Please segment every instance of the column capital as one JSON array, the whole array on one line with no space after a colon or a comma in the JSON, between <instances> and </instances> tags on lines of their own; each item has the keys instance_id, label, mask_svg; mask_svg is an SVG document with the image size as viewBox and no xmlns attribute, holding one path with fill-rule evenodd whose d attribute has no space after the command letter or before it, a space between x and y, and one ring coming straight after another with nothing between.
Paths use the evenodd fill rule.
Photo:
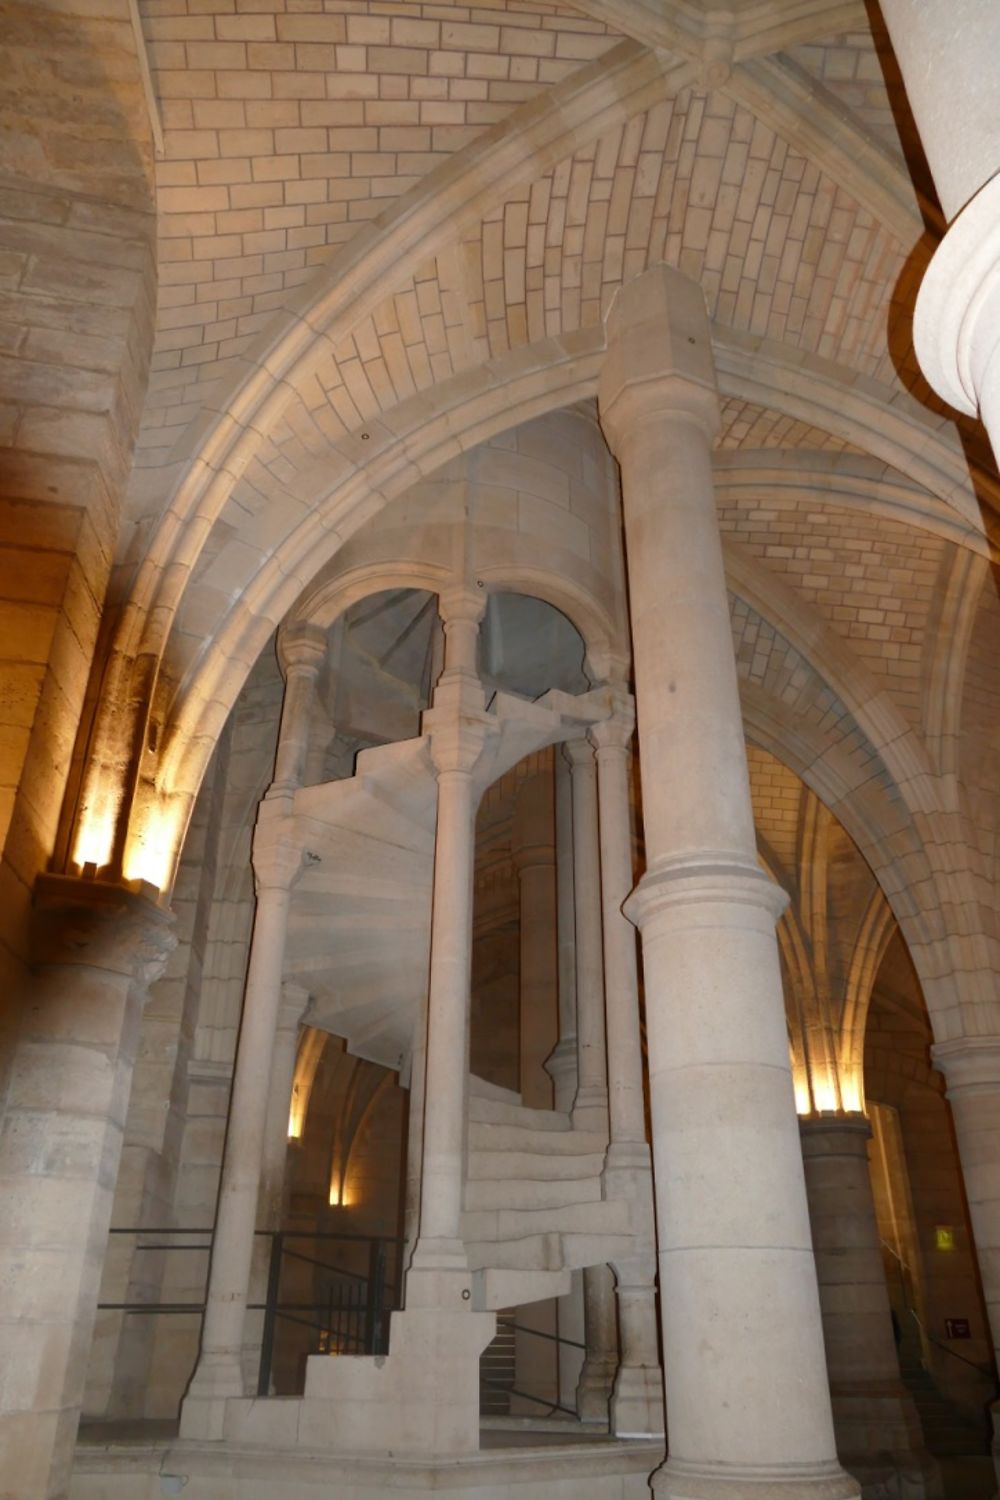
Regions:
<instances>
[{"instance_id":1,"label":"column capital","mask_svg":"<svg viewBox=\"0 0 1000 1500\"><path fill-rule=\"evenodd\" d=\"M80 964L120 974L145 990L160 977L177 942L173 913L153 897L153 888L141 882L120 883L89 880L58 874L40 876L34 888L32 922L32 949L35 966Z\"/></svg>"},{"instance_id":2,"label":"column capital","mask_svg":"<svg viewBox=\"0 0 1000 1500\"><path fill-rule=\"evenodd\" d=\"M595 752L588 735L584 734L563 742L562 749L563 756L569 765L574 776L580 771L594 771L596 767Z\"/></svg>"},{"instance_id":3,"label":"column capital","mask_svg":"<svg viewBox=\"0 0 1000 1500\"><path fill-rule=\"evenodd\" d=\"M606 320L608 347L599 382L598 396L601 425L615 454L637 426L650 421L681 420L696 423L711 443L720 425L720 410L712 353L710 329L702 287L672 267L658 264L626 284L616 294Z\"/></svg>"},{"instance_id":4,"label":"column capital","mask_svg":"<svg viewBox=\"0 0 1000 1500\"><path fill-rule=\"evenodd\" d=\"M461 773L471 777L496 734L496 722L486 714L454 708L449 704L428 709L423 715L422 728L430 737L430 753L436 775Z\"/></svg>"},{"instance_id":5,"label":"column capital","mask_svg":"<svg viewBox=\"0 0 1000 1500\"><path fill-rule=\"evenodd\" d=\"M616 698L611 717L591 726L588 736L595 750L599 763L603 755L624 756L629 750L635 728L635 714L634 701L630 694Z\"/></svg>"},{"instance_id":6,"label":"column capital","mask_svg":"<svg viewBox=\"0 0 1000 1500\"><path fill-rule=\"evenodd\" d=\"M798 1117L804 1157L853 1156L867 1157L867 1143L872 1133L871 1126L867 1116L859 1112L839 1112Z\"/></svg>"},{"instance_id":7,"label":"column capital","mask_svg":"<svg viewBox=\"0 0 1000 1500\"><path fill-rule=\"evenodd\" d=\"M701 854L695 859L678 858L647 870L623 908L626 916L641 930L661 913L673 908L698 904L741 904L763 909L776 922L787 906L789 897L758 865L745 863L729 854L721 853L717 857Z\"/></svg>"},{"instance_id":8,"label":"column capital","mask_svg":"<svg viewBox=\"0 0 1000 1500\"><path fill-rule=\"evenodd\" d=\"M260 805L253 836L251 858L257 895L264 889L276 889L290 891L297 881L306 862L317 857L308 855L302 846L301 835L294 819L277 810L281 804L264 800Z\"/></svg>"},{"instance_id":9,"label":"column capital","mask_svg":"<svg viewBox=\"0 0 1000 1500\"><path fill-rule=\"evenodd\" d=\"M463 584L458 584L442 589L438 595L438 613L447 631L449 625L464 622L479 625L486 611L488 599L487 589Z\"/></svg>"},{"instance_id":10,"label":"column capital","mask_svg":"<svg viewBox=\"0 0 1000 1500\"><path fill-rule=\"evenodd\" d=\"M1000 1035L979 1036L965 1036L933 1045L931 1049L932 1066L945 1075L948 1098L978 1094L1000 1094Z\"/></svg>"},{"instance_id":11,"label":"column capital","mask_svg":"<svg viewBox=\"0 0 1000 1500\"><path fill-rule=\"evenodd\" d=\"M327 632L310 621L300 621L290 625L279 632L277 646L279 661L286 678L290 672L302 672L308 674L318 674L327 651Z\"/></svg>"}]
</instances>

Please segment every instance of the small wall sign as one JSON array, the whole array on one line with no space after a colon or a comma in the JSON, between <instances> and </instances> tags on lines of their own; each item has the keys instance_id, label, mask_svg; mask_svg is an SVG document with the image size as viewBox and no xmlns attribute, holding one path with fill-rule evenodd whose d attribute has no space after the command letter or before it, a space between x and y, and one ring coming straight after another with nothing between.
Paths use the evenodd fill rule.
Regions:
<instances>
[{"instance_id":1,"label":"small wall sign","mask_svg":"<svg viewBox=\"0 0 1000 1500\"><path fill-rule=\"evenodd\" d=\"M935 1243L938 1251L953 1251L955 1247L955 1231L952 1225L936 1225L935 1230Z\"/></svg>"},{"instance_id":2,"label":"small wall sign","mask_svg":"<svg viewBox=\"0 0 1000 1500\"><path fill-rule=\"evenodd\" d=\"M967 1318L945 1318L946 1337L950 1339L971 1339L970 1323Z\"/></svg>"}]
</instances>

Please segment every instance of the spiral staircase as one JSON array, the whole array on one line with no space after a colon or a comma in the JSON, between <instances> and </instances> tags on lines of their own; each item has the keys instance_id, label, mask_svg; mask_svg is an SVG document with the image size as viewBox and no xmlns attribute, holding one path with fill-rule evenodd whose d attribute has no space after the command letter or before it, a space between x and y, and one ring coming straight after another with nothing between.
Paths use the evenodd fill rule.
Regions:
<instances>
[{"instance_id":1,"label":"spiral staircase","mask_svg":"<svg viewBox=\"0 0 1000 1500\"><path fill-rule=\"evenodd\" d=\"M437 790L428 733L359 751L353 775L297 790L288 827L306 855L305 869L295 888L289 921L284 971L311 994L307 1023L344 1039L348 1051L388 1068L405 1070L425 998L429 959ZM635 1253L631 1202L603 1198L601 1173L608 1139L574 1127L568 1114L525 1108L516 1094L472 1077L469 1092L469 1145L463 1233L474 1277L474 1302L482 1310L494 1310L561 1295L569 1289L571 1270ZM554 688L535 701L499 689L488 703L490 746L475 772L478 794L527 755L580 734L609 711L602 692L574 694ZM428 682L435 619L421 596L405 591L362 621L363 666L391 688L397 670L399 705L418 711L413 678Z\"/></svg>"}]
</instances>

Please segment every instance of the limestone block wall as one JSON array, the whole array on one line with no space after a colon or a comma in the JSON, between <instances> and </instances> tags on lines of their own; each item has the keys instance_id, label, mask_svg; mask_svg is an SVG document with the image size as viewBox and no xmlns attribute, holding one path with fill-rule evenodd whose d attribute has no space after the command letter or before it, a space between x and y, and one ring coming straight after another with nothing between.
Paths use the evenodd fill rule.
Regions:
<instances>
[{"instance_id":1,"label":"limestone block wall","mask_svg":"<svg viewBox=\"0 0 1000 1500\"><path fill-rule=\"evenodd\" d=\"M23 918L31 882L53 852L60 808L84 697L147 378L153 335L156 288L150 128L126 0L24 0L5 6L0 125L4 145L0 192L0 446L4 450L0 488L0 675L4 728L0 768L0 974L5 995L24 952Z\"/></svg>"},{"instance_id":2,"label":"limestone block wall","mask_svg":"<svg viewBox=\"0 0 1000 1500\"><path fill-rule=\"evenodd\" d=\"M402 579L411 563L417 578L474 576L491 589L505 589L537 595L564 611L590 645L599 636L620 650L624 636L624 570L620 537L617 472L600 432L593 407L588 403L525 423L444 464L431 478L414 484L348 541L306 595L326 593L333 613L339 579L346 590L351 576L383 566Z\"/></svg>"},{"instance_id":3,"label":"limestone block wall","mask_svg":"<svg viewBox=\"0 0 1000 1500\"><path fill-rule=\"evenodd\" d=\"M143 1017L111 1224L123 1228L171 1226L176 1220L178 1179L190 1116L192 1083L190 1068L203 983L212 904L218 875L218 854L230 736L225 736L217 752L189 828L172 903L177 919L178 943L162 979L153 987ZM84 1416L139 1417L157 1413L152 1355L163 1321L149 1316L105 1311L98 1315L88 1368ZM138 1250L139 1235L111 1235L102 1281L101 1301L156 1304L176 1297L169 1287L181 1275L186 1285L199 1280L185 1273L204 1270L204 1257ZM142 1239L170 1243L170 1236L145 1235Z\"/></svg>"}]
</instances>

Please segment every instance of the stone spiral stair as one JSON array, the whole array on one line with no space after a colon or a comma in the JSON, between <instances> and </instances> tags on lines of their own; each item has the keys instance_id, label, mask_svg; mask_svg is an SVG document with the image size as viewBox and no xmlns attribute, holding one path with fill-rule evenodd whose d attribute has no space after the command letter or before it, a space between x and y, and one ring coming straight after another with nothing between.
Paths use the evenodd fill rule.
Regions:
<instances>
[{"instance_id":1,"label":"stone spiral stair","mask_svg":"<svg viewBox=\"0 0 1000 1500\"><path fill-rule=\"evenodd\" d=\"M288 827L309 858L293 892L286 943L285 974L308 989L311 1000L306 1022L344 1039L349 1052L394 1070L406 1066L425 999L428 972L437 793L429 734L361 751L354 776L297 790ZM469 1148L463 1233L474 1278L474 1304L482 1310L496 1310L561 1295L569 1290L572 1270L627 1255L634 1243L630 1202L603 1199L601 1175L607 1143L605 1135L574 1129L568 1114L524 1108L517 1095L473 1077L470 1090ZM527 755L580 732L608 712L602 693L573 696L556 690L533 702L502 691L495 694L487 712L492 722L488 750L476 773L480 791Z\"/></svg>"},{"instance_id":2,"label":"stone spiral stair","mask_svg":"<svg viewBox=\"0 0 1000 1500\"><path fill-rule=\"evenodd\" d=\"M305 870L294 888L286 943L285 974L308 989L312 1000L306 1023L343 1037L350 1052L392 1069L404 1067L411 1050L415 1022L421 1012L427 984L437 793L428 733L412 739L378 746L359 753L353 777L301 788L295 793L288 832L308 856ZM488 707L491 735L476 774L480 791L529 754L581 731L607 713L599 691L576 697L555 690L536 702L498 691Z\"/></svg>"},{"instance_id":3,"label":"stone spiral stair","mask_svg":"<svg viewBox=\"0 0 1000 1500\"><path fill-rule=\"evenodd\" d=\"M603 1133L574 1129L569 1114L523 1107L516 1095L474 1077L470 1080L468 1158L463 1235L474 1276L473 1299L478 1308L493 1310L561 1296L570 1290L571 1271L636 1254L632 1201L604 1198L601 1174L608 1140Z\"/></svg>"}]
</instances>

